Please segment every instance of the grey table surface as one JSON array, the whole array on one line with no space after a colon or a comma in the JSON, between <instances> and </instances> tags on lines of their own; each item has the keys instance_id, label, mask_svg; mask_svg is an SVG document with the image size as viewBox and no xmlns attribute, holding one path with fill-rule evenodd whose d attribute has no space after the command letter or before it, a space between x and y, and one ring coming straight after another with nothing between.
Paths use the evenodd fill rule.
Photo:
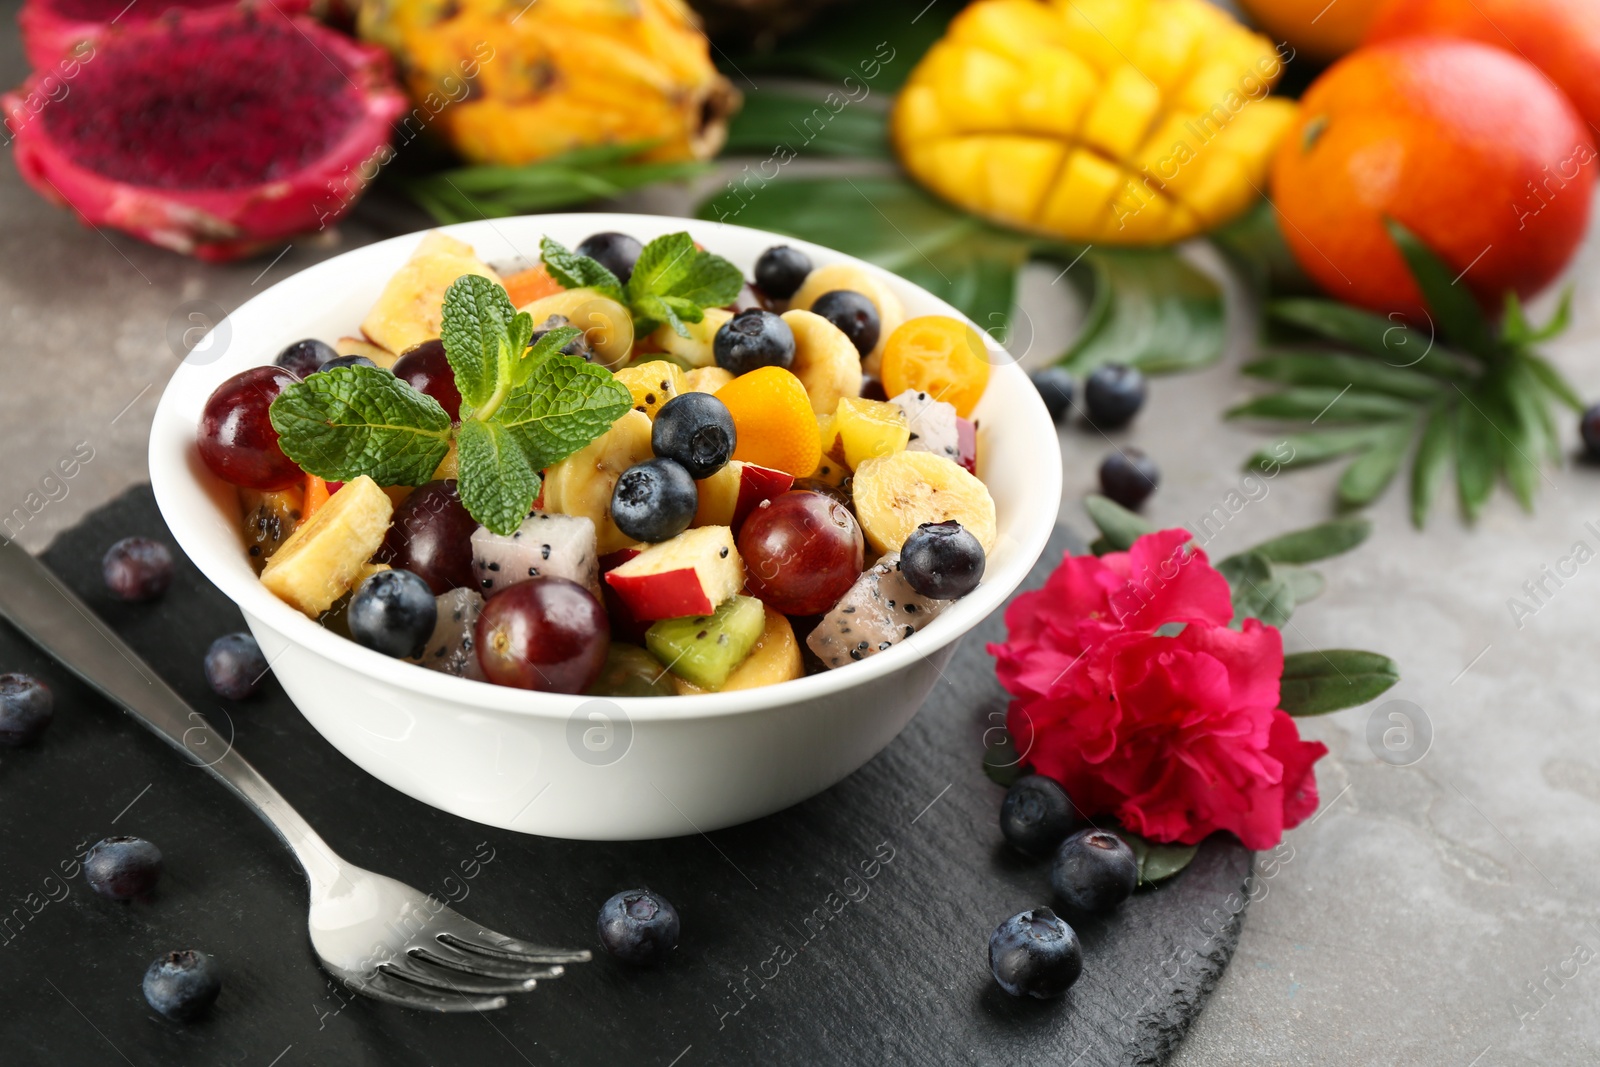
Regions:
<instances>
[{"instance_id":1,"label":"grey table surface","mask_svg":"<svg viewBox=\"0 0 1600 1067\"><path fill-rule=\"evenodd\" d=\"M1599 549L1600 470L1572 462L1548 473L1533 517L1500 492L1470 531L1445 506L1423 534L1410 528L1397 492L1371 510L1377 533L1360 552L1327 565L1328 594L1296 616L1285 635L1288 648L1351 647L1384 650L1399 659L1405 678L1387 698L1412 702L1432 729L1431 747L1408 767L1382 762L1368 741L1373 706L1302 723L1332 750L1317 768L1323 806L1265 869L1234 961L1174 1063L1209 1064L1600 1064L1600 695L1590 626L1600 625L1600 566L1580 568L1519 623L1507 604L1582 543ZM9 530L33 550L146 474L145 443L156 400L179 358L182 335L309 264L375 238L424 226L427 220L392 201L370 200L330 239L225 267L202 265L78 223L25 189L9 160L0 164L0 371L0 517L31 500L38 512ZM1239 292L1229 284L1235 334L1221 363L1202 373L1158 380L1143 416L1111 440L1141 446L1161 464L1164 482L1146 513L1162 525L1192 524L1240 489L1240 464L1260 435L1220 422L1219 413L1249 391L1236 369L1251 347ZM1208 547L1221 554L1328 515L1334 470L1279 475L1236 512ZM1574 327L1548 351L1585 394L1600 397L1600 238L1590 237L1567 279L1576 287ZM1074 312L1070 297L1048 272L1027 275L1011 345L1027 363L1048 360L1071 334ZM1110 441L1075 425L1060 432L1066 474L1061 521L1085 529L1080 502ZM24 71L9 2L0 8L0 82L16 83ZM58 457L88 448L94 455L69 482L46 480ZM683 212L690 198L657 192L629 202L631 209ZM1549 314L1553 293L1534 302L1535 318ZM1222 272L1203 247L1196 261Z\"/></svg>"}]
</instances>

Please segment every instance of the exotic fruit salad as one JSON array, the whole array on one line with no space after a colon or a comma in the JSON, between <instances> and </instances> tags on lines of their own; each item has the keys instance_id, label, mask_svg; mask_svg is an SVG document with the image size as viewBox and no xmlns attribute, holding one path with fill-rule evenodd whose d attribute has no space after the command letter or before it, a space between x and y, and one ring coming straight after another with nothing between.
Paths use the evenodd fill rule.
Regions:
<instances>
[{"instance_id":1,"label":"exotic fruit salad","mask_svg":"<svg viewBox=\"0 0 1600 1067\"><path fill-rule=\"evenodd\" d=\"M681 232L643 243L621 233L594 234L572 251L546 237L537 266L496 271L465 244L435 232L390 280L353 339L296 341L275 360L224 381L205 404L197 447L210 471L240 488L245 545L264 585L285 602L368 648L461 677L533 690L608 695L678 695L767 685L861 661L904 641L980 583L997 535L994 502L977 472L977 428L970 418L987 385L991 359L982 336L967 323L940 315L908 319L895 294L866 270L845 263L814 269L805 254L781 245L755 263L755 281Z\"/></svg>"}]
</instances>

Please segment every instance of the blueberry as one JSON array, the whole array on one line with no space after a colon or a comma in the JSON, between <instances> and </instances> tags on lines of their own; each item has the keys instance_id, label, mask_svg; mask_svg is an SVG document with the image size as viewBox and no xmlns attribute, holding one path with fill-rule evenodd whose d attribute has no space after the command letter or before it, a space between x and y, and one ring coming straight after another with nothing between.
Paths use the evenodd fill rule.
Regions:
<instances>
[{"instance_id":1,"label":"blueberry","mask_svg":"<svg viewBox=\"0 0 1600 1067\"><path fill-rule=\"evenodd\" d=\"M869 298L854 290L833 290L823 294L812 304L811 311L835 325L851 340L859 355L866 357L877 344L881 331L881 322L878 310Z\"/></svg>"},{"instance_id":2,"label":"blueberry","mask_svg":"<svg viewBox=\"0 0 1600 1067\"><path fill-rule=\"evenodd\" d=\"M326 371L345 367L362 366L377 369L378 365L371 359L365 356L357 355L336 356L336 357L325 362L320 369Z\"/></svg>"},{"instance_id":3,"label":"blueberry","mask_svg":"<svg viewBox=\"0 0 1600 1067\"><path fill-rule=\"evenodd\" d=\"M643 250L643 245L636 239L628 235L616 232L601 232L589 236L576 247L575 252L598 262L625 284L629 281L634 266Z\"/></svg>"},{"instance_id":4,"label":"blueberry","mask_svg":"<svg viewBox=\"0 0 1600 1067\"><path fill-rule=\"evenodd\" d=\"M791 327L778 315L766 310L752 309L735 315L717 331L712 345L717 365L737 376L765 366L776 366L786 369L792 365L795 352L795 340Z\"/></svg>"},{"instance_id":5,"label":"blueberry","mask_svg":"<svg viewBox=\"0 0 1600 1067\"><path fill-rule=\"evenodd\" d=\"M174 571L173 558L165 543L142 537L130 537L118 541L109 548L102 560L103 579L110 593L123 600L133 602L152 600L162 595L170 586Z\"/></svg>"},{"instance_id":6,"label":"blueberry","mask_svg":"<svg viewBox=\"0 0 1600 1067\"><path fill-rule=\"evenodd\" d=\"M1137 883L1137 861L1131 848L1120 836L1108 831L1089 828L1073 833L1060 845L1051 872L1051 884L1059 898L1075 911L1088 913L1101 912L1114 908L1132 893Z\"/></svg>"},{"instance_id":7,"label":"blueberry","mask_svg":"<svg viewBox=\"0 0 1600 1067\"><path fill-rule=\"evenodd\" d=\"M1030 373L1030 379L1039 393L1052 420L1057 423L1061 422L1072 404L1075 390L1072 376L1064 369L1057 367L1048 367Z\"/></svg>"},{"instance_id":8,"label":"blueberry","mask_svg":"<svg viewBox=\"0 0 1600 1067\"><path fill-rule=\"evenodd\" d=\"M1000 828L1005 839L1015 848L1028 855L1043 856L1055 851L1062 841L1081 821L1069 796L1059 783L1043 775L1029 775L1018 779L1008 790L1000 810Z\"/></svg>"},{"instance_id":9,"label":"blueberry","mask_svg":"<svg viewBox=\"0 0 1600 1067\"><path fill-rule=\"evenodd\" d=\"M423 579L411 571L393 569L376 573L362 584L351 599L347 612L347 624L352 638L364 646L394 657L416 656L431 635L437 620L437 605L431 589Z\"/></svg>"},{"instance_id":10,"label":"blueberry","mask_svg":"<svg viewBox=\"0 0 1600 1067\"><path fill-rule=\"evenodd\" d=\"M726 465L732 455L736 440L735 424L725 404L709 393L689 392L674 397L658 410L652 429L652 448L656 456L673 460L682 465L695 480L707 478Z\"/></svg>"},{"instance_id":11,"label":"blueberry","mask_svg":"<svg viewBox=\"0 0 1600 1067\"><path fill-rule=\"evenodd\" d=\"M680 930L680 920L676 909L659 894L641 888L621 892L609 898L601 908L597 922L597 933L604 950L617 959L634 964L651 964L660 962L677 946Z\"/></svg>"},{"instance_id":12,"label":"blueberry","mask_svg":"<svg viewBox=\"0 0 1600 1067\"><path fill-rule=\"evenodd\" d=\"M923 523L905 539L901 549L900 568L907 582L916 592L934 599L948 600L965 596L978 586L985 571L985 554L980 542L956 520L948 520L940 523Z\"/></svg>"},{"instance_id":13,"label":"blueberry","mask_svg":"<svg viewBox=\"0 0 1600 1067\"><path fill-rule=\"evenodd\" d=\"M1103 494L1129 510L1137 510L1156 489L1160 479L1159 467L1141 450L1131 447L1107 453L1099 469L1099 480Z\"/></svg>"},{"instance_id":14,"label":"blueberry","mask_svg":"<svg viewBox=\"0 0 1600 1067\"><path fill-rule=\"evenodd\" d=\"M1106 364L1094 370L1087 379L1083 390L1088 419L1095 425L1104 428L1117 428L1125 425L1138 413L1146 398L1146 385L1143 375L1134 368L1119 364Z\"/></svg>"},{"instance_id":15,"label":"blueberry","mask_svg":"<svg viewBox=\"0 0 1600 1067\"><path fill-rule=\"evenodd\" d=\"M754 271L756 285L766 294L776 299L786 300L798 290L812 269L812 263L805 254L787 245L779 245L766 249L756 262Z\"/></svg>"},{"instance_id":16,"label":"blueberry","mask_svg":"<svg viewBox=\"0 0 1600 1067\"><path fill-rule=\"evenodd\" d=\"M112 900L125 901L146 897L153 891L163 870L163 855L155 845L140 838L128 836L113 836L99 841L87 853L83 866L85 877L91 888L99 895Z\"/></svg>"},{"instance_id":17,"label":"blueberry","mask_svg":"<svg viewBox=\"0 0 1600 1067\"><path fill-rule=\"evenodd\" d=\"M611 515L619 530L635 540L655 543L668 540L687 529L698 507L698 489L692 476L682 465L672 459L656 458L636 465L623 473L615 484L611 502Z\"/></svg>"},{"instance_id":18,"label":"blueberry","mask_svg":"<svg viewBox=\"0 0 1600 1067\"><path fill-rule=\"evenodd\" d=\"M211 644L205 657L204 664L206 679L212 690L219 695L232 700L243 700L254 694L268 671L268 663L254 637L247 633L235 633L220 637Z\"/></svg>"},{"instance_id":19,"label":"blueberry","mask_svg":"<svg viewBox=\"0 0 1600 1067\"><path fill-rule=\"evenodd\" d=\"M1590 407L1582 414L1580 422L1580 431L1583 443L1588 454L1592 459L1600 460L1600 403Z\"/></svg>"},{"instance_id":20,"label":"blueberry","mask_svg":"<svg viewBox=\"0 0 1600 1067\"><path fill-rule=\"evenodd\" d=\"M220 967L211 955L193 950L178 950L166 954L153 962L144 976L143 991L149 1005L168 1018L181 1022L192 1021L205 1013L217 999L222 985Z\"/></svg>"},{"instance_id":21,"label":"blueberry","mask_svg":"<svg viewBox=\"0 0 1600 1067\"><path fill-rule=\"evenodd\" d=\"M569 355L592 362L594 353L585 333L580 332L573 340L559 350L561 354ZM573 326L571 322L565 315L552 314L536 327L529 341L530 347L535 344L547 333L556 328Z\"/></svg>"},{"instance_id":22,"label":"blueberry","mask_svg":"<svg viewBox=\"0 0 1600 1067\"><path fill-rule=\"evenodd\" d=\"M338 353L329 345L317 339L305 339L289 345L280 352L274 361L276 366L286 369L302 379L321 368L326 362L337 357Z\"/></svg>"},{"instance_id":23,"label":"blueberry","mask_svg":"<svg viewBox=\"0 0 1600 1067\"><path fill-rule=\"evenodd\" d=\"M1041 907L1009 917L995 929L989 940L990 971L1002 989L1012 996L1047 999L1059 996L1074 984L1082 972L1082 949L1075 931L1048 908Z\"/></svg>"},{"instance_id":24,"label":"blueberry","mask_svg":"<svg viewBox=\"0 0 1600 1067\"><path fill-rule=\"evenodd\" d=\"M20 673L7 673L0 676L0 744L12 747L19 747L36 741L53 719L53 695L48 686L32 676Z\"/></svg>"},{"instance_id":25,"label":"blueberry","mask_svg":"<svg viewBox=\"0 0 1600 1067\"><path fill-rule=\"evenodd\" d=\"M880 379L870 375L863 375L860 391L861 398L883 402L888 400L886 391Z\"/></svg>"}]
</instances>

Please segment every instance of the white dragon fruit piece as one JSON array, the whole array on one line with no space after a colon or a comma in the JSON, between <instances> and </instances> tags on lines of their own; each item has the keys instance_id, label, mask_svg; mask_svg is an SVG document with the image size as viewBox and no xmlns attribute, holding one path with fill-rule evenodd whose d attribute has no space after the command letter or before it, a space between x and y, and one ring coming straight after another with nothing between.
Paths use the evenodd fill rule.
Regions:
<instances>
[{"instance_id":1,"label":"white dragon fruit piece","mask_svg":"<svg viewBox=\"0 0 1600 1067\"><path fill-rule=\"evenodd\" d=\"M483 596L487 597L508 585L534 577L559 577L571 580L587 588L598 598L600 593L596 530L592 520L586 517L534 511L511 535L498 535L481 526L472 535L473 572Z\"/></svg>"},{"instance_id":2,"label":"white dragon fruit piece","mask_svg":"<svg viewBox=\"0 0 1600 1067\"><path fill-rule=\"evenodd\" d=\"M926 392L908 389L889 400L905 413L910 430L910 438L906 447L906 451L926 451L955 462L960 462L958 419L955 407L950 403L937 400Z\"/></svg>"},{"instance_id":3,"label":"white dragon fruit piece","mask_svg":"<svg viewBox=\"0 0 1600 1067\"><path fill-rule=\"evenodd\" d=\"M483 607L483 598L472 590L457 587L436 598L437 616L435 627L421 654L412 661L431 670L480 681L485 679L475 649L474 628Z\"/></svg>"},{"instance_id":4,"label":"white dragon fruit piece","mask_svg":"<svg viewBox=\"0 0 1600 1067\"><path fill-rule=\"evenodd\" d=\"M890 552L861 574L853 585L817 625L806 640L810 649L831 669L870 657L908 638L954 601L927 598L915 592L901 573L898 553Z\"/></svg>"}]
</instances>

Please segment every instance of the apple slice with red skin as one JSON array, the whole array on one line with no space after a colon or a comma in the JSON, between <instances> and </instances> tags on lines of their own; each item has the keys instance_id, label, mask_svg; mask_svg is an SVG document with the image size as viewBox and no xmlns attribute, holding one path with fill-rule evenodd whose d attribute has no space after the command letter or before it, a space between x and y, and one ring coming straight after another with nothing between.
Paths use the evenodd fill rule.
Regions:
<instances>
[{"instance_id":1,"label":"apple slice with red skin","mask_svg":"<svg viewBox=\"0 0 1600 1067\"><path fill-rule=\"evenodd\" d=\"M709 477L698 481L699 503L694 522L696 526L727 525L736 532L750 513L764 501L788 491L794 483L794 476L786 472L760 466L744 461L732 461Z\"/></svg>"},{"instance_id":2,"label":"apple slice with red skin","mask_svg":"<svg viewBox=\"0 0 1600 1067\"><path fill-rule=\"evenodd\" d=\"M634 619L643 622L693 615L708 615L725 600L739 593L745 585L745 570L730 527L718 525L692 528L669 540L649 546L633 558L604 574L605 581L617 594Z\"/></svg>"}]
</instances>

